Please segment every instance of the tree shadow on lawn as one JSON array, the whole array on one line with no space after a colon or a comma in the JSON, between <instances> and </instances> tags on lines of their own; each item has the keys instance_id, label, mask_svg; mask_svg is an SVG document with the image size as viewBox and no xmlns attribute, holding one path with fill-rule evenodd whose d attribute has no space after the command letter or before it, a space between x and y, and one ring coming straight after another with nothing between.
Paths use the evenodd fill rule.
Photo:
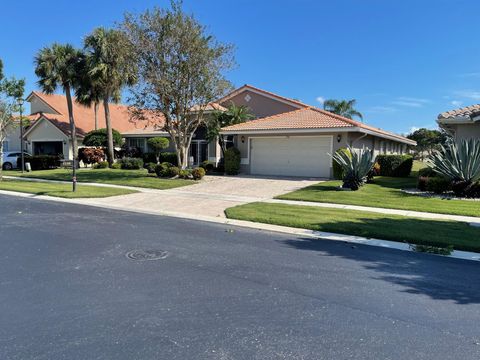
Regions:
<instances>
[{"instance_id":1,"label":"tree shadow on lawn","mask_svg":"<svg viewBox=\"0 0 480 360\"><path fill-rule=\"evenodd\" d=\"M458 304L480 304L480 264L470 261L441 257L428 254L422 254L382 248L343 242L332 241L320 239L304 238L305 239L287 240L280 241L285 244L296 249L318 252L322 256L340 257L349 260L361 262L365 269L374 271L379 274L374 279L385 281L399 285L403 288L403 292L410 294L419 294L426 295L433 299L454 301Z\"/></svg>"}]
</instances>

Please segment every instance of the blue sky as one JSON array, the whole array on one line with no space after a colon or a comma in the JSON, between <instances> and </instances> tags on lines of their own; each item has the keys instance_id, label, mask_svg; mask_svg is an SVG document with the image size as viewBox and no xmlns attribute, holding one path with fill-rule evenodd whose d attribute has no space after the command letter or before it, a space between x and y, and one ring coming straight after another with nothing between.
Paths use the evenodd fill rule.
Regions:
<instances>
[{"instance_id":1,"label":"blue sky","mask_svg":"<svg viewBox=\"0 0 480 360\"><path fill-rule=\"evenodd\" d=\"M295 0L184 0L184 8L195 15L219 40L235 44L238 67L226 75L237 87L246 83L318 106L322 98L357 99L359 111L363 113L366 123L404 134L414 127L435 127L436 114L450 109L480 102L480 45L478 25L480 1L428 0ZM155 6L167 6L169 1L94 0L74 1L2 1L2 17L0 37L0 56L3 60L6 74L27 78L27 92L37 88L33 67L33 57L40 48L53 42L69 42L81 47L83 37L97 26L111 26L122 19L124 11L136 12Z\"/></svg>"}]
</instances>

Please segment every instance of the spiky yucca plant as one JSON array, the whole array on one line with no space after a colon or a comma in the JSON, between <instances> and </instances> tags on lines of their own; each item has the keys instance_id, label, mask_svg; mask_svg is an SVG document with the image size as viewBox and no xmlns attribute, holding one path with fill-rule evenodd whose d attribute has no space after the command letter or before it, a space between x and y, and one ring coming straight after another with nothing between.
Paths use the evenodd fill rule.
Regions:
<instances>
[{"instance_id":1,"label":"spiky yucca plant","mask_svg":"<svg viewBox=\"0 0 480 360\"><path fill-rule=\"evenodd\" d=\"M337 152L329 156L342 167L344 176L343 181L343 188L348 188L355 191L367 181L367 177L374 164L374 160L373 151L364 148L360 149L355 149L348 147L350 154L343 152Z\"/></svg>"},{"instance_id":2,"label":"spiky yucca plant","mask_svg":"<svg viewBox=\"0 0 480 360\"><path fill-rule=\"evenodd\" d=\"M457 142L450 141L446 146L441 146L440 150L436 151L428 158L426 162L429 167L436 172L451 180L453 184L453 189L457 196L472 196L472 190L477 187L480 180L480 140L471 138L473 139L464 139ZM475 194L478 189L474 190Z\"/></svg>"}]
</instances>

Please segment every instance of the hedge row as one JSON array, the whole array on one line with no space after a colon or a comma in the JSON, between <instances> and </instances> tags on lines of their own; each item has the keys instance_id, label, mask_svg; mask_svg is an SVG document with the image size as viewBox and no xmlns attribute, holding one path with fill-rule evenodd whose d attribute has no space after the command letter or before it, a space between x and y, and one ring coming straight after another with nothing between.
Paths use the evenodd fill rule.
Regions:
<instances>
[{"instance_id":1,"label":"hedge row","mask_svg":"<svg viewBox=\"0 0 480 360\"><path fill-rule=\"evenodd\" d=\"M36 155L32 156L24 156L25 162L30 164L32 170L45 170L59 167L61 158L60 156L44 155ZM22 169L22 158L18 156L17 163L18 168Z\"/></svg>"},{"instance_id":2,"label":"hedge row","mask_svg":"<svg viewBox=\"0 0 480 360\"><path fill-rule=\"evenodd\" d=\"M377 155L376 161L380 167L379 171L381 176L402 177L408 177L412 171L413 161L413 157L410 155Z\"/></svg>"}]
</instances>

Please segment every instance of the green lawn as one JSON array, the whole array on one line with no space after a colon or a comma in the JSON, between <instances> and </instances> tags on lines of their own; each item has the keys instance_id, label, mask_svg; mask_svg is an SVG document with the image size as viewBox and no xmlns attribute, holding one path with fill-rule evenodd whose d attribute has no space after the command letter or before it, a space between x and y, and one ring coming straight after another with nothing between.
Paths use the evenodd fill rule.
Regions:
<instances>
[{"instance_id":1,"label":"green lawn","mask_svg":"<svg viewBox=\"0 0 480 360\"><path fill-rule=\"evenodd\" d=\"M472 216L480 216L480 202L457 200L450 200L435 198L427 198L403 193L401 189L416 187L416 177L413 176L408 178L375 177L373 184L366 184L357 191L339 191L338 188L342 183L341 181L329 181L313 185L284 195L278 196L278 199L345 204L374 207L408 210L425 212Z\"/></svg>"},{"instance_id":2,"label":"green lawn","mask_svg":"<svg viewBox=\"0 0 480 360\"><path fill-rule=\"evenodd\" d=\"M77 192L72 192L72 184L61 184L25 181L19 180L11 180L5 179L0 182L0 190L4 190L50 196L66 198L95 198L131 194L137 191L118 188L113 188L90 186L81 184L77 184Z\"/></svg>"},{"instance_id":3,"label":"green lawn","mask_svg":"<svg viewBox=\"0 0 480 360\"><path fill-rule=\"evenodd\" d=\"M480 229L461 222L430 220L350 210L321 208L315 207L282 204L260 203L251 203L230 208L226 210L226 214L229 218L301 228L366 237L442 247L453 245L455 249L471 251L480 251Z\"/></svg>"},{"instance_id":4,"label":"green lawn","mask_svg":"<svg viewBox=\"0 0 480 360\"><path fill-rule=\"evenodd\" d=\"M189 180L175 179L162 179L155 176L155 174L148 174L146 170L126 170L104 169L80 169L77 173L77 182L83 182L100 183L120 185L146 188L161 189L159 190L174 188L193 184L194 182ZM17 176L22 176L32 178L37 178L53 180L71 181L71 170L63 169L56 169L52 170L40 170L22 174L18 171L4 171L4 175Z\"/></svg>"}]
</instances>

